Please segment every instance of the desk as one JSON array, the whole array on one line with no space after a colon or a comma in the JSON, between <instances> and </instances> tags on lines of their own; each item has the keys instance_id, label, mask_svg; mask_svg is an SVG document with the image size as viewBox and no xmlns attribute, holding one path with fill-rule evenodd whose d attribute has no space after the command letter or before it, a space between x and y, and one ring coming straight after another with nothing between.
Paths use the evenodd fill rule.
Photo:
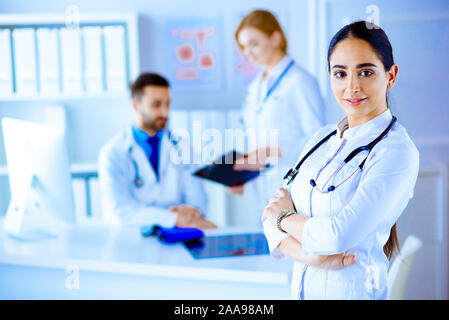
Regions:
<instances>
[{"instance_id":1,"label":"desk","mask_svg":"<svg viewBox=\"0 0 449 320\"><path fill-rule=\"evenodd\" d=\"M226 257L195 260L181 244L166 245L153 238L142 238L137 228L114 228L98 225L84 225L82 226L68 226L61 230L58 239L49 239L36 242L22 242L11 238L0 230L0 299L226 299L289 299L292 262L287 259L277 260L268 255ZM262 231L234 228L206 231L210 235Z\"/></svg>"}]
</instances>

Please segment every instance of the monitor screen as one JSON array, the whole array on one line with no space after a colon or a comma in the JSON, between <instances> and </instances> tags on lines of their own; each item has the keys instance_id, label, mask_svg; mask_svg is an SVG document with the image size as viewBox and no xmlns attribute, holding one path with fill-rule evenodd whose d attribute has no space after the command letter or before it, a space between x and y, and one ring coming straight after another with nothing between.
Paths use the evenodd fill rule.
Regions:
<instances>
[{"instance_id":1,"label":"monitor screen","mask_svg":"<svg viewBox=\"0 0 449 320\"><path fill-rule=\"evenodd\" d=\"M4 226L6 231L22 237L32 239L38 233L35 229L47 230L51 221L59 221L72 224L76 222L67 145L65 139L65 132L63 128L10 118L3 118L2 123L11 195L11 202L5 220Z\"/></svg>"},{"instance_id":2,"label":"monitor screen","mask_svg":"<svg viewBox=\"0 0 449 320\"><path fill-rule=\"evenodd\" d=\"M184 245L192 255L196 259L206 258L227 257L231 256L248 255L269 254L268 244L265 235L262 233L254 233L250 234L239 234L215 236L208 236L198 239L184 242Z\"/></svg>"}]
</instances>

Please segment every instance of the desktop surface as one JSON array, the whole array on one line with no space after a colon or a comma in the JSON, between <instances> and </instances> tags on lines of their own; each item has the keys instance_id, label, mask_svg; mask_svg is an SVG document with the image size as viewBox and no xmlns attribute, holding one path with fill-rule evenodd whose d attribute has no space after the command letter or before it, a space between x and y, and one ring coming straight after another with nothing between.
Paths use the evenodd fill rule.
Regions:
<instances>
[{"instance_id":1,"label":"desktop surface","mask_svg":"<svg viewBox=\"0 0 449 320\"><path fill-rule=\"evenodd\" d=\"M67 271L68 266L76 266L81 272L83 280L89 278L86 274L91 274L90 286L84 281L85 293L79 292L76 298L105 298L102 296L117 298L126 297L132 290L128 287L134 280L136 285L157 286L158 296L150 290L139 289L142 297L153 299L189 298L194 299L232 299L251 299L255 297L263 299L277 299L288 298L292 262L288 259L278 260L267 254L251 255L242 255L201 259L195 259L181 243L165 244L153 237L145 238L141 236L138 228L114 228L98 225L68 226L61 231L58 238L31 242L17 241L0 230L0 267L3 271L0 277L0 298L57 298L62 295L65 299L68 293L64 286L64 282L54 285L55 291L46 293L30 286L39 278L48 277L47 282L56 281L54 275L50 276L51 270L59 275ZM206 232L207 236L235 235L256 232L261 230L250 230L243 228L223 228ZM235 295L236 288L241 288L241 298ZM107 291L107 287L115 285L116 289ZM135 281L136 275L141 280Z\"/></svg>"}]
</instances>

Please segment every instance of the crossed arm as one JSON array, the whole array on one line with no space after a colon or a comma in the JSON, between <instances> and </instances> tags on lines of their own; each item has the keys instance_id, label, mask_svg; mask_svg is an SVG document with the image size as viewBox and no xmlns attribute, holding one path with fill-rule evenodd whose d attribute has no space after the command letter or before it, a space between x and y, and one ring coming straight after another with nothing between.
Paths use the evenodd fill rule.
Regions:
<instances>
[{"instance_id":1,"label":"crossed arm","mask_svg":"<svg viewBox=\"0 0 449 320\"><path fill-rule=\"evenodd\" d=\"M292 259L306 264L312 266L328 269L336 269L346 267L356 263L356 259L354 255L346 255L346 252L332 255L325 255L305 254L303 251L301 241L303 230L305 223L309 218L305 216L297 214L293 214L281 221L281 228L289 234L289 236L280 242L278 249L286 256ZM270 200L269 204L265 207L262 218L262 221L269 220L271 224L276 225L277 214L281 211L285 209L295 212L295 208L290 196L286 190L282 188L278 190L277 195Z\"/></svg>"}]
</instances>

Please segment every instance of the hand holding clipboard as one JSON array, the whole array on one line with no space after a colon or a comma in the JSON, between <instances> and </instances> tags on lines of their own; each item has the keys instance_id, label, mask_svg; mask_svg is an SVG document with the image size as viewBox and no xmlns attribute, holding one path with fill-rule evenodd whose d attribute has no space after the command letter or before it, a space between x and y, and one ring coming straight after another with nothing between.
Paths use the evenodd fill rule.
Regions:
<instances>
[{"instance_id":1,"label":"hand holding clipboard","mask_svg":"<svg viewBox=\"0 0 449 320\"><path fill-rule=\"evenodd\" d=\"M243 159L244 155L234 150L223 155L217 159L211 164L204 167L195 172L193 175L231 187L242 185L255 178L270 168L269 164L259 171L257 166L255 167L257 171L251 170L242 170L242 165L246 167L249 164L241 164L246 160L241 160L236 164L236 159Z\"/></svg>"},{"instance_id":2,"label":"hand holding clipboard","mask_svg":"<svg viewBox=\"0 0 449 320\"><path fill-rule=\"evenodd\" d=\"M254 171L260 171L266 168L270 157L281 157L280 147L267 147L263 147L256 149L240 158L236 159L233 169L239 171L245 170Z\"/></svg>"}]
</instances>

